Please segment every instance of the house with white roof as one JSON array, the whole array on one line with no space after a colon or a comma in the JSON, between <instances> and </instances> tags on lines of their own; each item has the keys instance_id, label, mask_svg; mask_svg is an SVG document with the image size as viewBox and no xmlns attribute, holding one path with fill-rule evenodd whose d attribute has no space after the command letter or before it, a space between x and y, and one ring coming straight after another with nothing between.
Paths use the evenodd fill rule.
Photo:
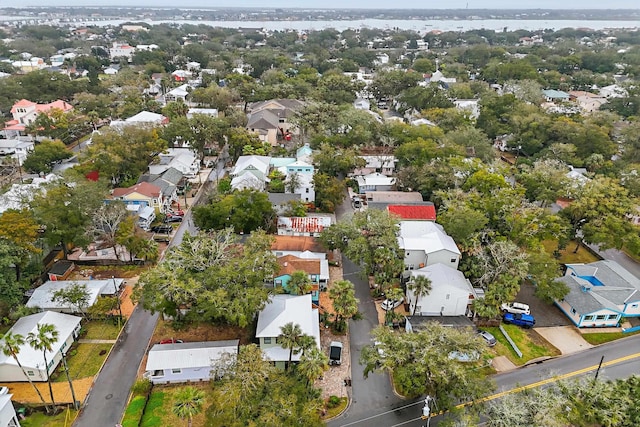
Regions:
<instances>
[{"instance_id":1,"label":"house with white roof","mask_svg":"<svg viewBox=\"0 0 640 427\"><path fill-rule=\"evenodd\" d=\"M117 61L117 59L122 58L126 58L127 62L131 62L133 55L135 52L136 48L125 43L120 43L114 42L112 46L109 50L110 60L113 62Z\"/></svg>"},{"instance_id":2,"label":"house with white roof","mask_svg":"<svg viewBox=\"0 0 640 427\"><path fill-rule=\"evenodd\" d=\"M420 276L428 278L431 282L431 290L428 295L417 297L411 289L407 287L407 301L410 306L409 312L416 315L431 316L461 316L468 315L471 311L472 302L477 298L475 290L467 278L458 270L447 265L438 263L411 271L411 280Z\"/></svg>"},{"instance_id":3,"label":"house with white roof","mask_svg":"<svg viewBox=\"0 0 640 427\"><path fill-rule=\"evenodd\" d=\"M149 172L153 175L159 175L171 168L173 168L180 172L184 177L191 178L196 177L200 169L200 160L197 154L189 148L170 148L159 154L159 163L149 165Z\"/></svg>"},{"instance_id":4,"label":"house with white roof","mask_svg":"<svg viewBox=\"0 0 640 427\"><path fill-rule=\"evenodd\" d=\"M401 250L404 251L404 258L405 270L409 271L440 263L451 267L457 270L461 253L453 239L443 231L442 226L432 221L400 221L399 226L398 242Z\"/></svg>"},{"instance_id":5,"label":"house with white roof","mask_svg":"<svg viewBox=\"0 0 640 427\"><path fill-rule=\"evenodd\" d=\"M471 118L476 119L479 117L480 113L479 99L461 99L459 100L454 100L453 102L455 106L458 110L467 112Z\"/></svg>"},{"instance_id":6,"label":"house with white roof","mask_svg":"<svg viewBox=\"0 0 640 427\"><path fill-rule=\"evenodd\" d=\"M183 84L167 92L164 97L166 102L182 101L184 102L190 93L191 87L187 84Z\"/></svg>"},{"instance_id":7,"label":"house with white roof","mask_svg":"<svg viewBox=\"0 0 640 427\"><path fill-rule=\"evenodd\" d=\"M74 316L50 311L46 311L20 318L7 333L18 334L27 337L29 333L37 333L37 325L52 324L58 332L58 339L52 346L52 350L46 352L47 366L45 367L43 352L39 350L34 350L27 342L19 347L19 360L27 374L33 381L47 381L47 375L55 371L62 358L62 353L66 353L79 334L81 318ZM27 380L22 370L13 358L0 353L0 382L21 382Z\"/></svg>"},{"instance_id":8,"label":"house with white roof","mask_svg":"<svg viewBox=\"0 0 640 427\"><path fill-rule=\"evenodd\" d=\"M628 96L628 91L624 88L616 84L606 86L599 89L599 95L605 98L622 98Z\"/></svg>"},{"instance_id":9,"label":"house with white roof","mask_svg":"<svg viewBox=\"0 0 640 427\"><path fill-rule=\"evenodd\" d=\"M158 126L163 125L168 123L168 118L160 114L147 111L143 111L124 120L113 120L109 126L122 128L122 127L134 125L139 126Z\"/></svg>"},{"instance_id":10,"label":"house with white roof","mask_svg":"<svg viewBox=\"0 0 640 427\"><path fill-rule=\"evenodd\" d=\"M365 162L365 165L361 168L355 169L352 175L366 175L374 173L380 173L386 176L392 176L395 172L396 165L398 161L394 155L363 155L358 157L362 158Z\"/></svg>"},{"instance_id":11,"label":"house with white roof","mask_svg":"<svg viewBox=\"0 0 640 427\"><path fill-rule=\"evenodd\" d=\"M356 180L358 184L360 194L370 191L388 191L392 190L396 182L395 178L386 176L381 173L376 172L365 175L356 176Z\"/></svg>"},{"instance_id":12,"label":"house with white roof","mask_svg":"<svg viewBox=\"0 0 640 427\"><path fill-rule=\"evenodd\" d=\"M8 157L15 160L17 164L21 166L28 155L33 150L35 145L33 141L24 141L16 139L0 139L0 157Z\"/></svg>"},{"instance_id":13,"label":"house with white roof","mask_svg":"<svg viewBox=\"0 0 640 427\"><path fill-rule=\"evenodd\" d=\"M270 162L271 158L267 156L248 155L250 156L240 156L230 174L233 178L231 184L232 189L241 189L249 188L262 191L265 187L265 183L269 181L268 174L270 167Z\"/></svg>"},{"instance_id":14,"label":"house with white roof","mask_svg":"<svg viewBox=\"0 0 640 427\"><path fill-rule=\"evenodd\" d=\"M256 336L259 340L259 344L265 359L272 361L276 366L284 368L289 359L289 350L284 348L277 343L277 338L281 333L281 327L289 323L299 324L303 334L313 337L316 345L320 347L319 310L312 307L311 294L298 296L278 294L272 296L269 302L259 314L257 323ZM301 354L292 354L292 361L296 362L300 360Z\"/></svg>"},{"instance_id":15,"label":"house with white roof","mask_svg":"<svg viewBox=\"0 0 640 427\"><path fill-rule=\"evenodd\" d=\"M186 116L189 119L193 118L193 116L198 114L210 116L216 118L218 117L219 113L217 109L211 108L189 108L189 109Z\"/></svg>"},{"instance_id":16,"label":"house with white roof","mask_svg":"<svg viewBox=\"0 0 640 427\"><path fill-rule=\"evenodd\" d=\"M53 301L53 297L54 293L60 290L68 288L76 284L85 286L88 294L87 303L85 309L92 306L100 296L113 296L117 294L124 283L124 279L118 278L103 280L75 280L71 281L65 280L54 280L48 281L34 290L26 305L27 307L38 308L44 311L53 311L62 313L75 314L82 312L78 307L61 301Z\"/></svg>"},{"instance_id":17,"label":"house with white roof","mask_svg":"<svg viewBox=\"0 0 640 427\"><path fill-rule=\"evenodd\" d=\"M0 395L0 427L21 427L14 407L11 400L12 394L5 393Z\"/></svg>"},{"instance_id":18,"label":"house with white roof","mask_svg":"<svg viewBox=\"0 0 640 427\"><path fill-rule=\"evenodd\" d=\"M640 279L613 260L601 260L587 264L567 264L565 276L556 280L563 283L569 287L569 293L561 300L554 302L577 327L617 327L623 317L640 317Z\"/></svg>"},{"instance_id":19,"label":"house with white roof","mask_svg":"<svg viewBox=\"0 0 640 427\"><path fill-rule=\"evenodd\" d=\"M30 184L13 184L9 190L3 194L0 194L0 214L9 209L14 209L19 210L25 207L38 195L46 191L44 185L61 179L57 174L49 174L44 177L35 177Z\"/></svg>"},{"instance_id":20,"label":"house with white roof","mask_svg":"<svg viewBox=\"0 0 640 427\"><path fill-rule=\"evenodd\" d=\"M162 344L156 344L149 350L144 377L149 379L154 384L168 384L206 381L222 377L237 357L239 345L239 340L228 340L224 341L214 341Z\"/></svg>"}]
</instances>

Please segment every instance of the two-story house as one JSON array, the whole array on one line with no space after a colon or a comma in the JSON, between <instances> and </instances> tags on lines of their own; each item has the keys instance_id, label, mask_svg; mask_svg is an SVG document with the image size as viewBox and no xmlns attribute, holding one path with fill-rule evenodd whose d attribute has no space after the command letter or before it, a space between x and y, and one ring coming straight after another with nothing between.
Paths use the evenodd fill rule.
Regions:
<instances>
[{"instance_id":1,"label":"two-story house","mask_svg":"<svg viewBox=\"0 0 640 427\"><path fill-rule=\"evenodd\" d=\"M232 177L231 185L232 189L236 189L240 190L248 188L263 191L267 182L269 181L268 174L270 167L270 157L266 156L248 155L250 156L240 156L230 174Z\"/></svg>"},{"instance_id":2,"label":"two-story house","mask_svg":"<svg viewBox=\"0 0 640 427\"><path fill-rule=\"evenodd\" d=\"M441 226L432 221L401 221L399 225L398 241L400 248L404 253L405 277L409 275L411 270L416 270L431 265L440 263L449 266L454 269L458 268L461 253L453 239L445 233Z\"/></svg>"},{"instance_id":3,"label":"two-story house","mask_svg":"<svg viewBox=\"0 0 640 427\"><path fill-rule=\"evenodd\" d=\"M296 129L291 122L291 117L304 106L304 102L294 99L273 99L275 100L261 101L249 105L248 121L246 127L249 130L256 133L261 140L275 147L283 141L291 139L291 135L295 133Z\"/></svg>"},{"instance_id":4,"label":"two-story house","mask_svg":"<svg viewBox=\"0 0 640 427\"><path fill-rule=\"evenodd\" d=\"M465 277L463 273L447 265L438 263L421 268L410 272L410 281L415 278L421 276L428 278L431 282L431 291L426 295L416 295L408 285L407 289L407 300L411 314L427 316L464 316L470 313L473 302L476 298L476 292L470 282Z\"/></svg>"},{"instance_id":5,"label":"two-story house","mask_svg":"<svg viewBox=\"0 0 640 427\"><path fill-rule=\"evenodd\" d=\"M289 322L300 326L302 333L314 338L316 346L320 347L319 311L312 306L311 294L301 295L302 296L284 295L273 295L263 310L259 313L255 337L259 340L259 345L265 358L273 362L277 367L284 368L289 360L290 350L282 347L278 341L278 337L282 332L281 328ZM292 354L291 361L296 362L300 361L301 353Z\"/></svg>"}]
</instances>

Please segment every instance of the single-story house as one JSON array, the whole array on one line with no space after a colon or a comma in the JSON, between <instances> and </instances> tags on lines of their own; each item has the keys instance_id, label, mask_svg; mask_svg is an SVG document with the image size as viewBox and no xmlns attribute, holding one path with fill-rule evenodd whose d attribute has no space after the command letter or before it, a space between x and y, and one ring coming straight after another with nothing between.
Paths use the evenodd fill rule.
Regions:
<instances>
[{"instance_id":1,"label":"single-story house","mask_svg":"<svg viewBox=\"0 0 640 427\"><path fill-rule=\"evenodd\" d=\"M78 307L58 301L52 301L53 295L56 291L70 287L74 284L85 285L88 293L87 307L91 306L95 303L99 296L113 296L118 294L125 280L117 277L113 279L95 280L55 280L46 282L34 290L26 305L28 307L37 307L44 311L48 311L75 314L79 312Z\"/></svg>"},{"instance_id":2,"label":"single-story house","mask_svg":"<svg viewBox=\"0 0 640 427\"><path fill-rule=\"evenodd\" d=\"M268 193L268 197L276 214L281 215L285 213L290 207L292 202L300 201L300 194L284 193Z\"/></svg>"},{"instance_id":3,"label":"single-story house","mask_svg":"<svg viewBox=\"0 0 640 427\"><path fill-rule=\"evenodd\" d=\"M218 109L208 108L189 108L189 109L186 116L189 119L193 118L194 115L205 115L216 118L218 117L219 113Z\"/></svg>"},{"instance_id":4,"label":"single-story house","mask_svg":"<svg viewBox=\"0 0 640 427\"><path fill-rule=\"evenodd\" d=\"M20 427L20 424L18 418L11 400L12 396L11 394L6 393L4 394L0 394L0 427Z\"/></svg>"},{"instance_id":5,"label":"single-story house","mask_svg":"<svg viewBox=\"0 0 640 427\"><path fill-rule=\"evenodd\" d=\"M602 260L587 264L566 264L566 275L556 280L568 286L570 291L563 299L554 302L577 327L617 327L622 317L640 317L640 280L613 260Z\"/></svg>"},{"instance_id":6,"label":"single-story house","mask_svg":"<svg viewBox=\"0 0 640 427\"><path fill-rule=\"evenodd\" d=\"M141 205L161 209L164 204L164 198L161 189L156 185L146 182L141 182L127 188L116 188L112 190L111 195L114 200L119 200L125 203L127 206L132 205Z\"/></svg>"},{"instance_id":7,"label":"single-story house","mask_svg":"<svg viewBox=\"0 0 640 427\"><path fill-rule=\"evenodd\" d=\"M154 384L163 384L208 381L222 376L237 356L239 345L239 340L227 340L225 341L212 341L165 344L156 344L149 351L144 376Z\"/></svg>"},{"instance_id":8,"label":"single-story house","mask_svg":"<svg viewBox=\"0 0 640 427\"><path fill-rule=\"evenodd\" d=\"M550 89L548 90L543 90L543 95L546 101L549 102L556 102L569 101L570 97L570 96L567 92L556 90Z\"/></svg>"},{"instance_id":9,"label":"single-story house","mask_svg":"<svg viewBox=\"0 0 640 427\"><path fill-rule=\"evenodd\" d=\"M404 262L406 271L422 268L431 265L441 263L457 269L461 254L454 240L444 232L442 226L432 221L400 221L398 240L400 249L404 251Z\"/></svg>"},{"instance_id":10,"label":"single-story house","mask_svg":"<svg viewBox=\"0 0 640 427\"><path fill-rule=\"evenodd\" d=\"M147 111L143 111L124 120L115 120L110 123L110 126L120 128L127 126L135 125L142 126L158 126L167 124L169 122L168 118L160 114Z\"/></svg>"},{"instance_id":11,"label":"single-story house","mask_svg":"<svg viewBox=\"0 0 640 427\"><path fill-rule=\"evenodd\" d=\"M20 362L32 381L47 381L47 373L54 372L62 358L62 352L66 353L79 334L81 318L75 316L49 311L43 312L23 317L16 322L9 332L27 337L30 332L37 333L37 325L42 324L52 324L58 332L58 339L52 346L52 351L46 353L48 364L45 368L43 353L39 350L35 350L27 343L21 346L18 353ZM0 353L0 382L18 382L27 381L22 370L13 358Z\"/></svg>"},{"instance_id":12,"label":"single-story house","mask_svg":"<svg viewBox=\"0 0 640 427\"><path fill-rule=\"evenodd\" d=\"M265 358L273 362L279 367L284 368L289 359L289 351L278 344L277 338L281 333L281 327L289 323L299 324L302 333L313 337L317 346L320 346L319 314L318 309L313 308L310 294L300 296L286 295L273 295L264 309L259 313L256 332L256 336L259 340L259 344ZM299 362L301 354L292 354L292 361Z\"/></svg>"},{"instance_id":13,"label":"single-story house","mask_svg":"<svg viewBox=\"0 0 640 427\"><path fill-rule=\"evenodd\" d=\"M417 298L413 291L407 286L407 301L409 305L409 312L420 315L433 316L465 316L471 314L471 306L477 296L473 287L463 273L447 265L438 263L411 271L411 280L419 276L426 277L431 280L431 290L428 295Z\"/></svg>"},{"instance_id":14,"label":"single-story house","mask_svg":"<svg viewBox=\"0 0 640 427\"><path fill-rule=\"evenodd\" d=\"M306 217L283 217L281 216L277 218L277 235L302 236L309 236L318 237L322 231L333 223L333 219L331 216L321 215L310 215Z\"/></svg>"},{"instance_id":15,"label":"single-story house","mask_svg":"<svg viewBox=\"0 0 640 427\"><path fill-rule=\"evenodd\" d=\"M322 259L326 258L325 249L316 238L307 236L297 236L275 235L273 237L273 241L271 249L276 255L278 257L286 255L292 255L300 257L302 253L306 252L325 255Z\"/></svg>"},{"instance_id":16,"label":"single-story house","mask_svg":"<svg viewBox=\"0 0 640 427\"><path fill-rule=\"evenodd\" d=\"M65 280L69 277L73 270L75 266L73 262L68 260L57 260L53 265L48 272L48 276L49 280Z\"/></svg>"},{"instance_id":17,"label":"single-story house","mask_svg":"<svg viewBox=\"0 0 640 427\"><path fill-rule=\"evenodd\" d=\"M241 175L233 177L230 184L231 188L235 190L241 191L247 189L249 190L262 191L265 189L265 182L251 173L246 173ZM300 198L296 195L298 199Z\"/></svg>"},{"instance_id":18,"label":"single-story house","mask_svg":"<svg viewBox=\"0 0 640 427\"><path fill-rule=\"evenodd\" d=\"M367 175L361 175L356 177L360 194L364 194L370 191L390 191L394 186L396 182L395 178L386 176L380 173L375 172Z\"/></svg>"}]
</instances>

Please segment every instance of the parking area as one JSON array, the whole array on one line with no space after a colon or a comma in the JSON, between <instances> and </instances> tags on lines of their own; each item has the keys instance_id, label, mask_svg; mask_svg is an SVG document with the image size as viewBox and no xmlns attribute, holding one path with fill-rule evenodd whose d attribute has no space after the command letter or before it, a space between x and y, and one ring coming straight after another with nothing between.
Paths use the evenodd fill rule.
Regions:
<instances>
[{"instance_id":1,"label":"parking area","mask_svg":"<svg viewBox=\"0 0 640 427\"><path fill-rule=\"evenodd\" d=\"M331 341L338 341L343 344L342 355L342 365L331 365L328 371L326 371L323 377L315 382L315 386L322 390L322 398L326 399L332 396L347 397L344 380L351 377L351 368L350 363L351 361L350 344L348 335L334 335L329 328L322 328L320 332L321 340L321 349L325 355L329 356L329 349Z\"/></svg>"},{"instance_id":2,"label":"parking area","mask_svg":"<svg viewBox=\"0 0 640 427\"><path fill-rule=\"evenodd\" d=\"M546 303L534 295L535 287L529 284L523 284L516 298L516 301L530 305L531 314L535 317L537 327L571 326L573 324L562 312L557 306Z\"/></svg>"}]
</instances>

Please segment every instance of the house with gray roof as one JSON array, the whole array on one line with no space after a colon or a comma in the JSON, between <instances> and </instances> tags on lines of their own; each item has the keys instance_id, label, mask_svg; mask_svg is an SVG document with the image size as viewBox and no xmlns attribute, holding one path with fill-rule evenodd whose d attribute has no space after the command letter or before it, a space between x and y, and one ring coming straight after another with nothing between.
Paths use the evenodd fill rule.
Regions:
<instances>
[{"instance_id":1,"label":"house with gray roof","mask_svg":"<svg viewBox=\"0 0 640 427\"><path fill-rule=\"evenodd\" d=\"M166 212L170 208L172 204L178 200L178 194L180 190L184 188L184 175L180 171L173 167L170 167L158 174L149 173L144 174L139 178L138 183L146 182L154 185L159 188L162 195L163 204L160 208L162 212Z\"/></svg>"},{"instance_id":2,"label":"house with gray roof","mask_svg":"<svg viewBox=\"0 0 640 427\"><path fill-rule=\"evenodd\" d=\"M239 340L214 341L181 343L161 344L156 344L149 350L144 377L149 379L154 384L164 384L206 381L223 376L228 370L238 354Z\"/></svg>"},{"instance_id":3,"label":"house with gray roof","mask_svg":"<svg viewBox=\"0 0 640 427\"><path fill-rule=\"evenodd\" d=\"M565 276L557 280L563 283L569 287L569 293L561 300L554 302L577 327L617 327L623 317L640 317L640 280L613 260L602 260L587 264L567 264Z\"/></svg>"},{"instance_id":4,"label":"house with gray roof","mask_svg":"<svg viewBox=\"0 0 640 427\"><path fill-rule=\"evenodd\" d=\"M287 135L291 135L295 130L291 122L291 117L304 106L304 102L294 99L274 99L272 100L262 101L253 103L248 106L249 111L247 124L246 128L257 134L261 140L273 146L277 145L282 141L287 140Z\"/></svg>"}]
</instances>

